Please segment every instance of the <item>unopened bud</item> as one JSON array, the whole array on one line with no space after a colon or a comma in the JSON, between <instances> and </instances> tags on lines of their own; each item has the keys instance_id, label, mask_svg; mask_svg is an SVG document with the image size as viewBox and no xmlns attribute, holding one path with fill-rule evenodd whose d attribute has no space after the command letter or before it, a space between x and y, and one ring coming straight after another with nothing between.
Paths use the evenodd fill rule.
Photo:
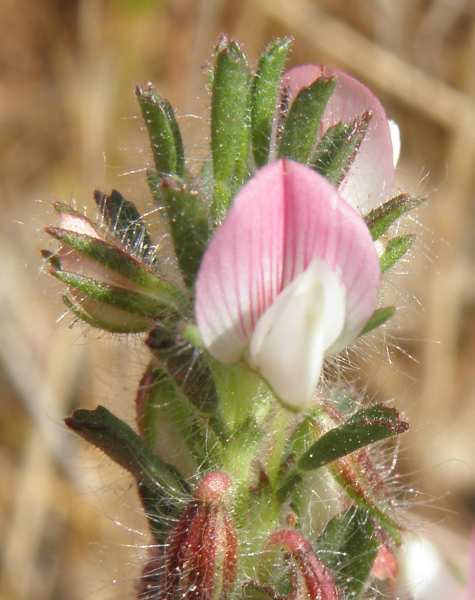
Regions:
<instances>
[{"instance_id":1,"label":"unopened bud","mask_svg":"<svg viewBox=\"0 0 475 600\"><path fill-rule=\"evenodd\" d=\"M42 252L51 269L50 273L68 286L72 296L64 298L65 303L78 318L94 326L108 331L125 333L145 331L151 328L156 319L165 319L184 310L185 302L180 292L173 286L164 282L142 261L134 257L116 240L108 240L106 235L88 218L64 205L55 205L60 217L59 227L48 227L46 231L61 243L57 253Z\"/></svg>"},{"instance_id":2,"label":"unopened bud","mask_svg":"<svg viewBox=\"0 0 475 600\"><path fill-rule=\"evenodd\" d=\"M165 560L165 567L162 600L200 600L223 599L229 595L236 578L237 540L233 523L225 507L224 500L231 487L231 479L223 472L212 472L205 476L198 485L194 499L187 507L169 536Z\"/></svg>"}]
</instances>

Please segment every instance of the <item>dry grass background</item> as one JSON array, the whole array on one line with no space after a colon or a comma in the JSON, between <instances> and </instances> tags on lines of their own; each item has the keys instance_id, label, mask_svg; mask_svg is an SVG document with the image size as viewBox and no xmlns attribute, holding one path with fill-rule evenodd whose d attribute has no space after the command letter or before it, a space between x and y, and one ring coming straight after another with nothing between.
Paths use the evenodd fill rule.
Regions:
<instances>
[{"instance_id":1,"label":"dry grass background","mask_svg":"<svg viewBox=\"0 0 475 600\"><path fill-rule=\"evenodd\" d=\"M217 33L225 31L241 40L253 60L272 36L290 34L296 39L292 62L325 62L341 66L367 82L381 96L389 114L401 124L403 144L399 183L402 188L430 194L431 202L411 225L421 237L416 250L388 287L387 295L404 306L387 336L390 352L375 342L363 353L362 362L371 395L396 399L414 424L404 446L402 469L420 490L415 503L433 519L467 536L475 510L475 387L473 362L475 349L475 222L473 176L475 158L475 0L175 0L0 0L0 389L0 598L7 600L93 600L129 598L144 555L147 536L131 483L117 468L66 432L61 419L74 407L104 403L131 420L133 391L145 361L139 339L115 342L110 337L68 326L71 318L63 316L59 288L42 273L38 251L46 242L41 228L51 219L51 202L59 199L92 209L91 189L118 187L144 208L150 202L140 173L149 158L132 91L134 83L151 80L177 107L191 153L197 159L205 150L207 96L204 69Z\"/></svg>"}]
</instances>

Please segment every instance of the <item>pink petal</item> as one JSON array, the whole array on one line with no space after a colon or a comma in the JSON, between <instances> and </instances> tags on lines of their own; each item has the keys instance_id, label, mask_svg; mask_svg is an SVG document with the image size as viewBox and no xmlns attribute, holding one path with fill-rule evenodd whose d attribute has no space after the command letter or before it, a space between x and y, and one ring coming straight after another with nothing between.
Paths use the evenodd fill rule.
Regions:
<instances>
[{"instance_id":1,"label":"pink petal","mask_svg":"<svg viewBox=\"0 0 475 600\"><path fill-rule=\"evenodd\" d=\"M374 309L380 274L379 262L373 242L364 221L338 194L334 187L324 178L308 167L289 160L281 160L263 167L239 192L224 222L214 235L204 256L196 284L196 317L203 340L213 356L223 362L234 362L240 358L249 341L259 318L274 301L278 294L309 266L313 259L319 258L339 274L346 291L346 323L344 331L333 350L339 349L359 333Z\"/></svg>"},{"instance_id":2,"label":"pink petal","mask_svg":"<svg viewBox=\"0 0 475 600\"><path fill-rule=\"evenodd\" d=\"M66 212L64 211L60 213L59 226L60 228L81 234L84 234L97 239L100 238L92 222L85 216L74 211Z\"/></svg>"},{"instance_id":3,"label":"pink petal","mask_svg":"<svg viewBox=\"0 0 475 600\"><path fill-rule=\"evenodd\" d=\"M301 89L309 85L322 75L336 77L336 88L330 99L323 116L320 136L331 126L341 121L349 122L368 110L372 112L372 118L364 140L346 178L342 183L339 190L342 197L354 207L361 211L366 212L377 206L392 193L394 181L393 151L389 125L382 105L367 87L344 72L319 65L302 65L289 70L284 77L284 83L290 92L290 99L294 98Z\"/></svg>"},{"instance_id":4,"label":"pink petal","mask_svg":"<svg viewBox=\"0 0 475 600\"><path fill-rule=\"evenodd\" d=\"M469 563L468 580L466 589L464 590L464 594L462 600L473 600L475 597L475 528L472 532L470 547L469 558Z\"/></svg>"}]
</instances>

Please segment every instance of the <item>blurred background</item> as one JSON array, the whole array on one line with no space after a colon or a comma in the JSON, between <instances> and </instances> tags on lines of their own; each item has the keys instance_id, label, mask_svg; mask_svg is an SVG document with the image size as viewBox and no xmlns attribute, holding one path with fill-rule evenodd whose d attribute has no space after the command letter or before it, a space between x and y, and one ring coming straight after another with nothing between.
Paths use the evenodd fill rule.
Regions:
<instances>
[{"instance_id":1,"label":"blurred background","mask_svg":"<svg viewBox=\"0 0 475 600\"><path fill-rule=\"evenodd\" d=\"M92 407L101 402L132 422L134 388L147 361L139 338L117 339L72 324L61 303L60 287L43 273L39 250L48 245L42 228L53 220L52 201L73 202L93 215L92 190L116 187L143 208L152 206L142 177L150 158L133 93L134 84L150 81L176 106L191 161L206 153L209 99L205 84L208 58L218 34L223 31L240 40L253 63L272 36L293 35L296 41L290 64L321 62L341 67L363 80L380 96L390 117L399 123L403 139L398 188L430 196L430 203L409 222L408 229L418 234L419 244L386 285L387 299L402 308L383 336L375 336L362 347L361 359L370 397L396 400L413 425L405 437L400 461L402 501L425 518L420 534L437 535L453 558L466 552L465 542L475 519L475 211L473 174L475 162L475 0L74 0L0 0L0 430L0 598L6 600L77 600L128 599L145 557L148 537L129 477L66 431L61 419L76 406Z\"/></svg>"}]
</instances>

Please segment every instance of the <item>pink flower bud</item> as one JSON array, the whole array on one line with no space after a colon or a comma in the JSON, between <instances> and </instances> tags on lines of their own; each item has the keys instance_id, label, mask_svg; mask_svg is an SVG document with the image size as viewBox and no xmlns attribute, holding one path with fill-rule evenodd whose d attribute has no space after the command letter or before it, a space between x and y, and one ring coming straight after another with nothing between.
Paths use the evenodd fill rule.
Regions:
<instances>
[{"instance_id":1,"label":"pink flower bud","mask_svg":"<svg viewBox=\"0 0 475 600\"><path fill-rule=\"evenodd\" d=\"M212 472L205 476L198 485L194 499L183 512L177 524L168 537L168 545L165 556L163 589L160 599L165 600L211 600L211 598L227 598L236 578L237 540L233 524L224 505L225 496L231 487L231 481L224 472Z\"/></svg>"},{"instance_id":2,"label":"pink flower bud","mask_svg":"<svg viewBox=\"0 0 475 600\"><path fill-rule=\"evenodd\" d=\"M44 252L53 275L68 286L71 295L64 298L66 305L78 318L94 326L108 331L126 333L146 331L151 328L156 319L160 319L183 310L184 300L180 291L173 286L161 280L155 272L143 261L131 255L126 247L114 239L110 239L91 221L81 214L65 206L58 205L57 209L60 215L60 227L48 227L45 231L60 242L60 246L56 253Z\"/></svg>"}]
</instances>

